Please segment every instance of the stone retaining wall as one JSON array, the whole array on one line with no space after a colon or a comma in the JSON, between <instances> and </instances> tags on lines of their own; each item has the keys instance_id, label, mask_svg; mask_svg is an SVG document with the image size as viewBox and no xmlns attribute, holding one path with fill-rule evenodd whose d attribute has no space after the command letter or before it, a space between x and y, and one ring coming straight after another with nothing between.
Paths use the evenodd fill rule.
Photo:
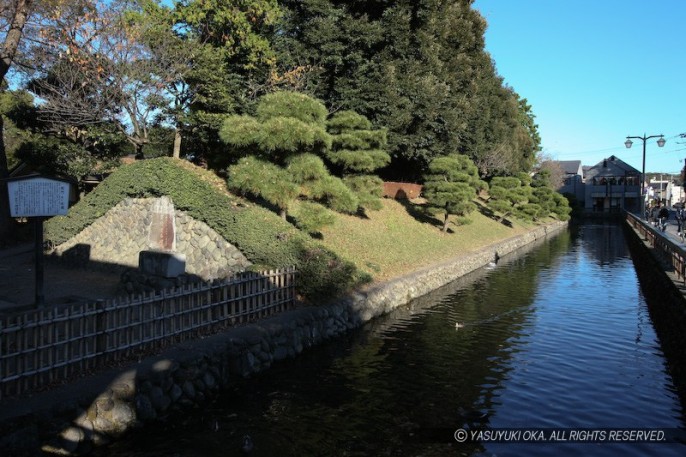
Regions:
<instances>
[{"instance_id":1,"label":"stone retaining wall","mask_svg":"<svg viewBox=\"0 0 686 457\"><path fill-rule=\"evenodd\" d=\"M217 390L226 387L235 379L248 377L267 369L275 362L294 357L306 349L357 327L373 318L389 312L505 255L566 227L566 223L555 223L504 241L449 262L426 268L388 282L374 285L349 295L331 304L294 310L248 326L233 329L203 340L182 344L160 356L149 359L129 368L103 375L96 381L82 380L45 396L55 395L63 402L70 399L60 413L52 412L50 421L40 420L49 402L39 396L15 401L5 400L2 410L9 411L8 405L13 408L13 415L0 415L0 425L7 434L0 441L0 449L14 449L22 443L46 443L43 448L53 452L74 453L86 452L94 445L104 444L140 424L163 417L170 412L201 405Z\"/></svg>"},{"instance_id":2,"label":"stone retaining wall","mask_svg":"<svg viewBox=\"0 0 686 457\"><path fill-rule=\"evenodd\" d=\"M627 222L625 226L627 235L627 242L640 284L647 303L651 322L660 341L660 346L667 360L669 373L673 380L682 404L686 404L686 345L684 345L684 336L686 332L686 282L676 277L669 259L665 259L665 255L655 248L646 240Z\"/></svg>"},{"instance_id":3,"label":"stone retaining wall","mask_svg":"<svg viewBox=\"0 0 686 457\"><path fill-rule=\"evenodd\" d=\"M139 252L158 248L151 233L155 209L161 199L153 198L144 199L126 199L117 205L72 239L54 248L51 254L65 261L89 268L106 268L119 270L138 267ZM184 212L176 210L173 218L175 229L174 252L186 255L186 273L198 276L207 281L226 277L236 272L244 271L251 264L242 253L206 224L189 216Z\"/></svg>"}]
</instances>

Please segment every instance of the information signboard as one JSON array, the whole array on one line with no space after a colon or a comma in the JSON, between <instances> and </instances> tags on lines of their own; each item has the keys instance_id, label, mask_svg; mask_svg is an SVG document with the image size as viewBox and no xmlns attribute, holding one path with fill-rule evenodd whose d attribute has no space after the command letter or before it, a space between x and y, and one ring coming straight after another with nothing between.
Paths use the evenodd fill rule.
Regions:
<instances>
[{"instance_id":1,"label":"information signboard","mask_svg":"<svg viewBox=\"0 0 686 457\"><path fill-rule=\"evenodd\" d=\"M66 215L69 207L69 202L70 186L69 182L41 177L28 177L24 179L11 180L7 182L9 194L10 212L12 217L41 217L59 215Z\"/></svg>"}]
</instances>

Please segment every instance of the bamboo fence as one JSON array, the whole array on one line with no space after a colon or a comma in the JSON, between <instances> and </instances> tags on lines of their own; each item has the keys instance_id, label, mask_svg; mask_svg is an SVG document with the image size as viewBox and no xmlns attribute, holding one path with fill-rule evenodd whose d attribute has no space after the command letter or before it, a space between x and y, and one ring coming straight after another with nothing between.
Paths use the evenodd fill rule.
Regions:
<instances>
[{"instance_id":1,"label":"bamboo fence","mask_svg":"<svg viewBox=\"0 0 686 457\"><path fill-rule=\"evenodd\" d=\"M89 371L117 361L143 355L147 351L214 332L238 324L265 317L287 309L293 304L295 293L295 269L289 268L256 273L245 273L215 284L194 284L135 297L88 303L68 304L0 316L0 397L18 395L47 386L76 374Z\"/></svg>"}]
</instances>

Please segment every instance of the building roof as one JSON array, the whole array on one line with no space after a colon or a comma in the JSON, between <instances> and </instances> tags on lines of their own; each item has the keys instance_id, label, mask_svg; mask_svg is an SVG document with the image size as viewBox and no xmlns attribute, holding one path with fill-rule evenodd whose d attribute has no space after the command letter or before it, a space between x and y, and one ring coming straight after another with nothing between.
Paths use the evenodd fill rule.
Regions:
<instances>
[{"instance_id":1,"label":"building roof","mask_svg":"<svg viewBox=\"0 0 686 457\"><path fill-rule=\"evenodd\" d=\"M613 155L603 160L586 171L586 178L603 177L615 177L631 175L639 175L641 172Z\"/></svg>"},{"instance_id":2,"label":"building roof","mask_svg":"<svg viewBox=\"0 0 686 457\"><path fill-rule=\"evenodd\" d=\"M581 167L581 160L568 160L566 161L556 161L556 162L564 172L566 174L578 174Z\"/></svg>"}]
</instances>

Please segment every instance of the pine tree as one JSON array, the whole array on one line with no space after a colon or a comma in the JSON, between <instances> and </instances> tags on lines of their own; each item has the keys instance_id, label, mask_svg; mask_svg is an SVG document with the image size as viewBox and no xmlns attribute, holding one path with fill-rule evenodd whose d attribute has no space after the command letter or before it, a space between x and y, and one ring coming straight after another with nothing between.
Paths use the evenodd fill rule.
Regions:
<instances>
[{"instance_id":1,"label":"pine tree","mask_svg":"<svg viewBox=\"0 0 686 457\"><path fill-rule=\"evenodd\" d=\"M554 190L552 182L553 176L550 168L546 167L542 167L537 174L533 177L531 185L533 189L530 202L537 204L541 207L541 212L536 216L543 217L554 216L561 220L568 220L571 209L569 205L569 200Z\"/></svg>"},{"instance_id":2,"label":"pine tree","mask_svg":"<svg viewBox=\"0 0 686 457\"><path fill-rule=\"evenodd\" d=\"M454 154L449 156L436 158L429 165L429 171L425 178L423 193L427 201L427 209L430 213L444 216L442 231L447 232L451 214L462 217L461 223L469 222L463 217L477 209L473 200L476 196L478 191L487 188L486 183L479 179L477 168L467 156Z\"/></svg>"},{"instance_id":3,"label":"pine tree","mask_svg":"<svg viewBox=\"0 0 686 457\"><path fill-rule=\"evenodd\" d=\"M332 148L326 153L325 157L342 176L345 183L355 193L359 200L360 207L368 209L377 210L381 208L381 201L383 181L377 176L370 173L387 165L391 158L384 150L387 144L386 131L382 129L373 129L371 123L367 118L352 111L340 111L332 116L327 123L327 130L332 136Z\"/></svg>"},{"instance_id":4,"label":"pine tree","mask_svg":"<svg viewBox=\"0 0 686 457\"><path fill-rule=\"evenodd\" d=\"M331 223L332 216L312 202L320 203L338 212L354 213L360 204L354 193L338 178L331 175L320 155L324 155L332 143L331 137L326 131L327 110L321 102L306 95L293 92L284 91L265 95L260 99L256 108L256 116L228 116L220 131L220 136L229 148L229 153L235 157L245 156L228 168L229 176L228 183L230 187L244 193L260 197L278 208L281 216L286 220L295 199L299 198L310 201L299 212L296 224L308 231L316 231L325 223Z\"/></svg>"},{"instance_id":5,"label":"pine tree","mask_svg":"<svg viewBox=\"0 0 686 457\"><path fill-rule=\"evenodd\" d=\"M509 215L517 214L521 207L529 202L531 191L529 184L523 175L518 176L495 177L490 181L488 207L496 212L501 213L501 221L505 220Z\"/></svg>"}]
</instances>

